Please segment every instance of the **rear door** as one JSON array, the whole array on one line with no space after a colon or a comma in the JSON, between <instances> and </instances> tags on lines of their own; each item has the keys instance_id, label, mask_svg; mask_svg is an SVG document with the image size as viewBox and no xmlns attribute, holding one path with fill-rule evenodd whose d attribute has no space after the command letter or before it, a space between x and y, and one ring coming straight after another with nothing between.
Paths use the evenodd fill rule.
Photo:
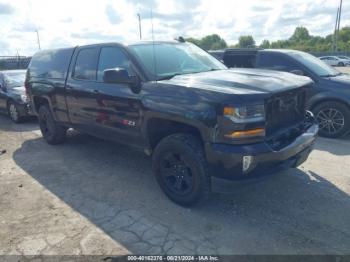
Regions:
<instances>
[{"instance_id":1,"label":"rear door","mask_svg":"<svg viewBox=\"0 0 350 262\"><path fill-rule=\"evenodd\" d=\"M97 84L96 80L97 78L97 65L100 48L97 46L86 47L77 49L74 55L73 60L66 85L66 99L69 113L70 121L74 127L91 133L95 133L96 121L98 115Z\"/></svg>"},{"instance_id":2,"label":"rear door","mask_svg":"<svg viewBox=\"0 0 350 262\"><path fill-rule=\"evenodd\" d=\"M103 80L103 70L117 68L126 68L130 75L135 75L132 69L132 63L127 53L122 46L115 45L101 47L97 71L97 77L98 101L97 99L98 109L96 122L100 136L104 137L108 137L120 142L137 145L141 145L141 131L140 127L141 115L141 110L140 95L133 92L130 87L126 84L105 83Z\"/></svg>"}]
</instances>

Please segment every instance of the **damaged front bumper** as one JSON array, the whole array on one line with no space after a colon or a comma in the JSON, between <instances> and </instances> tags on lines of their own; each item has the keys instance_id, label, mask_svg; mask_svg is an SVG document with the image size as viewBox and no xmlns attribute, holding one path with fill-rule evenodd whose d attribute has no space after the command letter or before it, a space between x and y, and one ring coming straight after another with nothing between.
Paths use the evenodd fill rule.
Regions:
<instances>
[{"instance_id":1,"label":"damaged front bumper","mask_svg":"<svg viewBox=\"0 0 350 262\"><path fill-rule=\"evenodd\" d=\"M313 148L314 143L317 137L318 129L318 125L314 120L314 119L311 113L305 122L306 128L303 133L296 137L286 146L280 149L273 148L268 142L264 142L246 145L212 144L207 143L205 149L211 175L216 177L228 179L237 179L248 178L256 176L260 176L269 173L279 167L296 167L303 163L308 157Z\"/></svg>"}]
</instances>

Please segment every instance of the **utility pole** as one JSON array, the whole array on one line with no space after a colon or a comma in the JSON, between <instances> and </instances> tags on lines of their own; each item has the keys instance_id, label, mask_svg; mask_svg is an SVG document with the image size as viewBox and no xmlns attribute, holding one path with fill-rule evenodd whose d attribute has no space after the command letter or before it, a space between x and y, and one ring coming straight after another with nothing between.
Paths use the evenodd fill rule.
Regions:
<instances>
[{"instance_id":1,"label":"utility pole","mask_svg":"<svg viewBox=\"0 0 350 262\"><path fill-rule=\"evenodd\" d=\"M335 32L334 47L334 51L338 51L338 47L337 45L338 41L338 37L340 28L341 15L342 9L342 0L340 0L340 4L338 9L337 12L337 18Z\"/></svg>"},{"instance_id":2,"label":"utility pole","mask_svg":"<svg viewBox=\"0 0 350 262\"><path fill-rule=\"evenodd\" d=\"M36 29L37 38L38 48L40 50L41 50L40 39L38 30Z\"/></svg>"},{"instance_id":3,"label":"utility pole","mask_svg":"<svg viewBox=\"0 0 350 262\"><path fill-rule=\"evenodd\" d=\"M142 39L142 35L141 24L141 17L139 13L136 15L138 16L139 26L139 35L140 39Z\"/></svg>"},{"instance_id":4,"label":"utility pole","mask_svg":"<svg viewBox=\"0 0 350 262\"><path fill-rule=\"evenodd\" d=\"M337 48L337 44L336 41L337 41L336 37L337 33L336 34L337 30L338 21L339 13L339 8L337 8L337 12L336 19L335 27L333 37L333 44L332 48L333 52L335 52Z\"/></svg>"},{"instance_id":5,"label":"utility pole","mask_svg":"<svg viewBox=\"0 0 350 262\"><path fill-rule=\"evenodd\" d=\"M342 4L343 0L340 0L339 14L338 21L338 33L340 29L341 14L342 12Z\"/></svg>"}]
</instances>

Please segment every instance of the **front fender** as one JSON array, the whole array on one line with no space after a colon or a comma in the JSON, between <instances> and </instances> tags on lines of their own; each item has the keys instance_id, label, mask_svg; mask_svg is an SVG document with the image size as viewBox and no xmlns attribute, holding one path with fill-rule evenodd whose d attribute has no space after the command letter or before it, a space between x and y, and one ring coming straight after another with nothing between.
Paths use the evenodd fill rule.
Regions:
<instances>
[{"instance_id":1,"label":"front fender","mask_svg":"<svg viewBox=\"0 0 350 262\"><path fill-rule=\"evenodd\" d=\"M217 113L215 107L196 99L190 97L182 96L181 100L176 100L176 97L170 96L164 96L160 95L150 95L142 97L142 102L144 109L144 119L142 127L143 132L145 133L147 129L147 124L149 120L155 118L167 120L185 124L198 129L202 137L203 141L211 141L212 139L217 121Z\"/></svg>"}]
</instances>

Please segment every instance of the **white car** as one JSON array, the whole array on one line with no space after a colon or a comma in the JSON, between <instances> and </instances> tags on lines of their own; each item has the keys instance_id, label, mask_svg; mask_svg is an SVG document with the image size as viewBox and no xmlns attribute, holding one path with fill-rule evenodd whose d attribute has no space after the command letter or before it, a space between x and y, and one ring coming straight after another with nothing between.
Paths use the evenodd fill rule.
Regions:
<instances>
[{"instance_id":1,"label":"white car","mask_svg":"<svg viewBox=\"0 0 350 262\"><path fill-rule=\"evenodd\" d=\"M350 61L346 59L342 59L337 56L323 56L318 58L320 59L326 63L331 66L350 66Z\"/></svg>"},{"instance_id":2,"label":"white car","mask_svg":"<svg viewBox=\"0 0 350 262\"><path fill-rule=\"evenodd\" d=\"M345 60L349 63L350 63L350 57L341 55L340 56L336 56L339 58Z\"/></svg>"}]
</instances>

